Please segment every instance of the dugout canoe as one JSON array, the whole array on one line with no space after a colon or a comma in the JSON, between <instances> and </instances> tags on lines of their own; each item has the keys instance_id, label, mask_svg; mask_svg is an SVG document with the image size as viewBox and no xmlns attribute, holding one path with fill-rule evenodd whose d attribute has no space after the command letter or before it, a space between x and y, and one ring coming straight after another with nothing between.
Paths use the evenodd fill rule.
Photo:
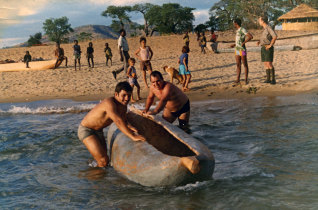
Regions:
<instances>
[{"instance_id":1,"label":"dugout canoe","mask_svg":"<svg viewBox=\"0 0 318 210\"><path fill-rule=\"evenodd\" d=\"M46 61L33 61L29 62L29 67L31 68L26 68L26 64L22 62L16 63L14 63L0 64L0 72L8 72L21 71L40 70L54 69L56 60L48 60ZM58 67L61 63L60 61L57 66Z\"/></svg>"},{"instance_id":2,"label":"dugout canoe","mask_svg":"<svg viewBox=\"0 0 318 210\"><path fill-rule=\"evenodd\" d=\"M189 183L211 179L214 169L215 161L212 153L206 146L179 128L167 122L160 116L143 116L140 111L132 107L128 113L127 118L130 124L137 128L138 132L147 138L145 142L140 141L136 142L133 141L120 131L114 123L110 126L107 135L107 141L110 163L116 171L128 179L145 186L172 186L183 185ZM199 172L191 169L193 163L197 163L199 167ZM191 160L196 160L196 162L191 162Z\"/></svg>"}]
</instances>

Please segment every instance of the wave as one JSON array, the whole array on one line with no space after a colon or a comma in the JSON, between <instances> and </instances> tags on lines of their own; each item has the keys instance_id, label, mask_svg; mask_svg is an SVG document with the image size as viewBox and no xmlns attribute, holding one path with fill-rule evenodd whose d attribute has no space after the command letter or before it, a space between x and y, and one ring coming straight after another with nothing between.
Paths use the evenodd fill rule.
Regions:
<instances>
[{"instance_id":1,"label":"wave","mask_svg":"<svg viewBox=\"0 0 318 210\"><path fill-rule=\"evenodd\" d=\"M57 114L76 113L88 112L97 104L77 104L79 105L67 106L43 106L32 108L34 107L23 106L11 105L9 109L5 110L0 109L0 113L1 115L10 114Z\"/></svg>"}]
</instances>

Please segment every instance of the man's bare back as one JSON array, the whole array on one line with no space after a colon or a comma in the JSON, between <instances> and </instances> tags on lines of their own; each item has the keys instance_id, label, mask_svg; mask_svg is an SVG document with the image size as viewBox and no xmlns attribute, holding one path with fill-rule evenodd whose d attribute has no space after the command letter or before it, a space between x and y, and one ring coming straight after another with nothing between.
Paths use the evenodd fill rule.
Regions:
<instances>
[{"instance_id":1,"label":"man's bare back","mask_svg":"<svg viewBox=\"0 0 318 210\"><path fill-rule=\"evenodd\" d=\"M184 127L188 125L190 114L190 103L188 97L177 87L171 83L163 80L161 73L157 71L152 71L150 78L151 84L144 111L142 112L149 114L154 115L158 113L164 109L162 117L169 122L174 122L178 118L179 123L180 127ZM153 103L155 97L159 98L159 102L157 106L153 111L149 111L150 107Z\"/></svg>"},{"instance_id":2,"label":"man's bare back","mask_svg":"<svg viewBox=\"0 0 318 210\"><path fill-rule=\"evenodd\" d=\"M125 114L127 111L127 106L125 106L117 102L114 98L115 97L111 97L106 99L105 99L99 104L94 107L84 118L81 123L84 126L95 130L99 130L104 128L110 125L113 121L108 113L111 111L115 111L120 117L124 119L125 118Z\"/></svg>"},{"instance_id":3,"label":"man's bare back","mask_svg":"<svg viewBox=\"0 0 318 210\"><path fill-rule=\"evenodd\" d=\"M145 141L145 138L137 133L137 130L129 124L126 117L127 107L132 93L132 89L128 82L121 82L117 84L115 91L115 96L108 98L104 100L99 104L94 107L84 118L79 126L78 131L78 135L79 139L83 142L91 154L97 162L97 167L103 167L107 166L109 159L107 155L107 148L104 135L103 134L103 128L108 127L113 121L121 131L131 139L134 141L138 141L140 140Z\"/></svg>"},{"instance_id":4,"label":"man's bare back","mask_svg":"<svg viewBox=\"0 0 318 210\"><path fill-rule=\"evenodd\" d=\"M169 82L165 81L165 85L164 83L163 89L160 90L156 88L153 86L150 87L150 90L160 101L162 97L165 97L165 100L167 100L165 107L166 108L172 112L178 111L189 99L188 98L179 88Z\"/></svg>"}]
</instances>

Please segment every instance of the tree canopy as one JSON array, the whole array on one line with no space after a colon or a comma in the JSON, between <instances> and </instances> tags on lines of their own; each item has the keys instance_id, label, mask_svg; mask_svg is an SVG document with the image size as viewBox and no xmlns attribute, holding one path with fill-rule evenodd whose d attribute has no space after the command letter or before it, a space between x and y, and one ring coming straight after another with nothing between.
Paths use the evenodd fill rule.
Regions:
<instances>
[{"instance_id":1,"label":"tree canopy","mask_svg":"<svg viewBox=\"0 0 318 210\"><path fill-rule=\"evenodd\" d=\"M93 38L92 33L82 32L81 33L76 35L76 36L79 41L83 41L92 40Z\"/></svg>"},{"instance_id":2,"label":"tree canopy","mask_svg":"<svg viewBox=\"0 0 318 210\"><path fill-rule=\"evenodd\" d=\"M73 29L71 28L71 24L68 23L68 18L64 16L63 17L54 19L55 18L46 19L46 20L43 24L43 30L44 30L46 35L48 35L49 40L60 43L64 40L66 35L70 32L73 32Z\"/></svg>"},{"instance_id":3,"label":"tree canopy","mask_svg":"<svg viewBox=\"0 0 318 210\"><path fill-rule=\"evenodd\" d=\"M121 29L124 29L124 21L131 22L130 18L128 14L131 10L131 7L129 6L108 6L106 10L102 12L101 16L110 17L115 20L112 21L113 26L120 23Z\"/></svg>"},{"instance_id":4,"label":"tree canopy","mask_svg":"<svg viewBox=\"0 0 318 210\"><path fill-rule=\"evenodd\" d=\"M194 16L192 12L194 8L187 7L183 7L178 4L174 3L167 3L169 4L164 4L161 6L156 5L154 6L147 12L146 17L149 21L149 25L155 30L161 33L181 33L188 30L192 30L193 26L192 24L194 20Z\"/></svg>"},{"instance_id":5,"label":"tree canopy","mask_svg":"<svg viewBox=\"0 0 318 210\"><path fill-rule=\"evenodd\" d=\"M146 4L137 4L132 7L131 11L139 12L143 15L144 21L144 29L143 29L146 36L147 36L149 35L149 31L148 18L147 14L149 11L154 5L149 3L144 3Z\"/></svg>"},{"instance_id":6,"label":"tree canopy","mask_svg":"<svg viewBox=\"0 0 318 210\"><path fill-rule=\"evenodd\" d=\"M27 42L28 44L28 46L36 45L37 44L41 44L42 34L43 33L39 32L33 35L30 35L30 37Z\"/></svg>"},{"instance_id":7,"label":"tree canopy","mask_svg":"<svg viewBox=\"0 0 318 210\"><path fill-rule=\"evenodd\" d=\"M263 16L267 16L269 20L274 26L278 24L277 18L287 12L291 10L300 4L305 3L313 7L318 7L318 1L306 0L242 0L238 1L234 0L220 0L211 7L209 11L210 13L210 19L206 23L209 27L214 28L220 30L227 30L233 28L233 23L232 23L235 18L240 18L242 21L244 26L248 28L257 28L259 27L257 23L258 17Z\"/></svg>"}]
</instances>

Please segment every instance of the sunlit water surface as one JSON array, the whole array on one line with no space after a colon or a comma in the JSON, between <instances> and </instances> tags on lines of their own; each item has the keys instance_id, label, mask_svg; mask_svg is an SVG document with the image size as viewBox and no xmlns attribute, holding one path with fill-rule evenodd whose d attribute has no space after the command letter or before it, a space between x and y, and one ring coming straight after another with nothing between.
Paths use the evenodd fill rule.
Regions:
<instances>
[{"instance_id":1,"label":"sunlit water surface","mask_svg":"<svg viewBox=\"0 0 318 210\"><path fill-rule=\"evenodd\" d=\"M215 100L191 103L191 123L192 135L206 145L214 154L216 161L215 172L211 180L175 187L166 188L144 187L129 181L119 175L113 168L101 169L90 168L86 162L92 158L85 147L77 138L77 126L86 113L98 102L75 102L66 100L44 101L28 103L0 104L0 209L28 209L32 208L47 209L213 209L318 209L318 95L299 95L286 97L264 97L240 100Z\"/></svg>"}]
</instances>

